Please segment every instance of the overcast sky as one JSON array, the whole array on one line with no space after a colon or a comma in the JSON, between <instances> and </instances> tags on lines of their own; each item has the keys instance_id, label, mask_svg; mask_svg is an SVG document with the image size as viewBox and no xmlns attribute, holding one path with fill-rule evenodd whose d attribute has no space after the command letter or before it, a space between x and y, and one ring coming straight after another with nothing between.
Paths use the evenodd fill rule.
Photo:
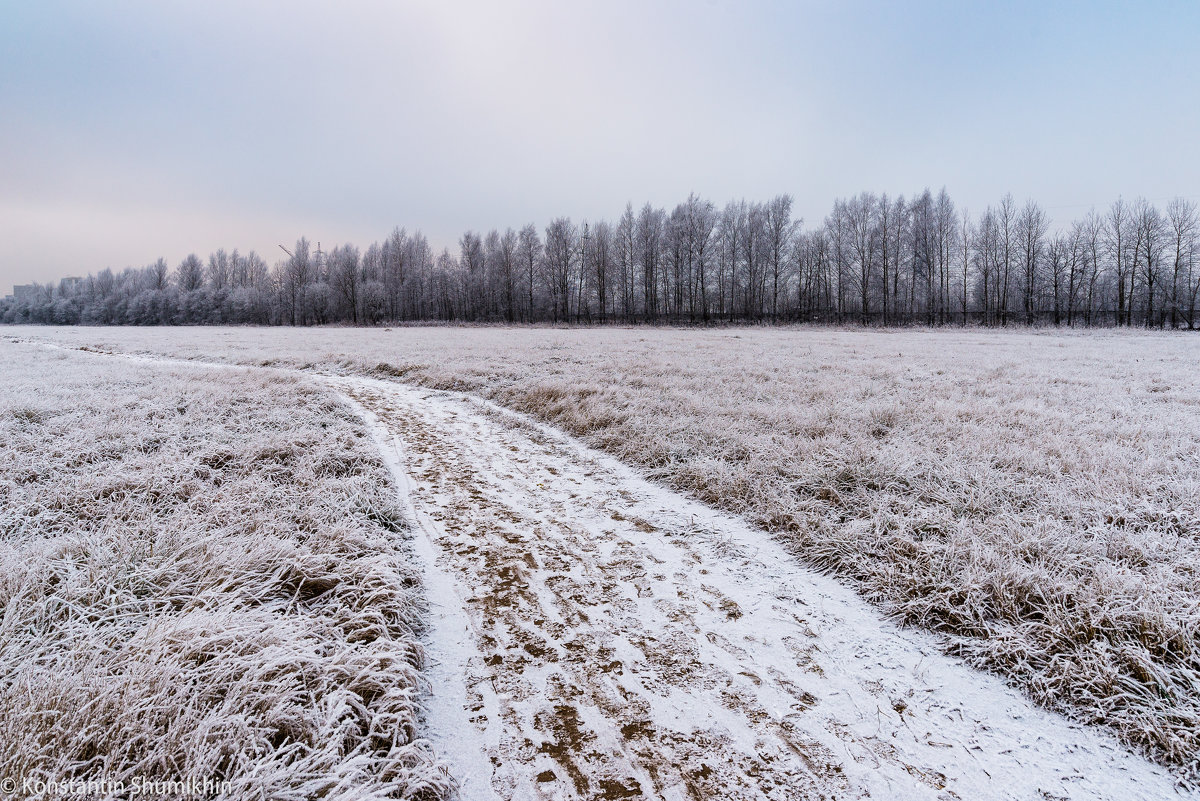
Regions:
<instances>
[{"instance_id":1,"label":"overcast sky","mask_svg":"<svg viewBox=\"0 0 1200 801\"><path fill-rule=\"evenodd\" d=\"M835 199L867 190L907 194L944 185L959 204L977 213L1006 193L1038 199L1059 222L1124 197L1200 196L1200 55L1200 2L902 2L419 2L20 2L10 1L0 35L0 286L146 264L163 255L173 266L189 252L255 248L271 263L301 234L328 246L349 241L364 247L399 225L424 231L436 247L454 246L463 230L619 216L626 201L672 206L694 191L718 203L791 193L806 223L820 222Z\"/></svg>"}]
</instances>

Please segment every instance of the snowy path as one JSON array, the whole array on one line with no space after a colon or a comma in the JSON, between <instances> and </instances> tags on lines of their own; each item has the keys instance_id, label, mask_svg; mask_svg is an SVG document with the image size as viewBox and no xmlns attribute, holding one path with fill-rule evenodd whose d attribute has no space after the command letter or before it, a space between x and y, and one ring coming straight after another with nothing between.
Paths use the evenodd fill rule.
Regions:
<instances>
[{"instance_id":1,"label":"snowy path","mask_svg":"<svg viewBox=\"0 0 1200 801\"><path fill-rule=\"evenodd\" d=\"M365 378L324 377L366 417L417 524L416 555L421 560L431 609L427 648L432 689L426 734L449 763L467 801L482 799L1180 799L1200 796L1176 789L1168 772L1131 754L1106 735L1038 708L1003 683L942 655L934 637L896 627L838 583L802 567L769 538L738 520L649 483L624 466L547 427L478 399ZM209 369L227 365L134 356L129 357Z\"/></svg>"},{"instance_id":2,"label":"snowy path","mask_svg":"<svg viewBox=\"0 0 1200 801\"><path fill-rule=\"evenodd\" d=\"M619 464L546 427L477 399L367 379L334 378L329 380L364 409L390 461L404 483L435 572L431 588L435 615L431 657L444 662L443 696L466 700L467 716L439 702L432 735L464 779L464 798L727 799L871 798L1180 799L1167 772L1127 753L1109 738L1037 708L1000 682L943 656L932 637L897 629L845 588L800 566L768 538L737 520L650 484Z\"/></svg>"}]
</instances>

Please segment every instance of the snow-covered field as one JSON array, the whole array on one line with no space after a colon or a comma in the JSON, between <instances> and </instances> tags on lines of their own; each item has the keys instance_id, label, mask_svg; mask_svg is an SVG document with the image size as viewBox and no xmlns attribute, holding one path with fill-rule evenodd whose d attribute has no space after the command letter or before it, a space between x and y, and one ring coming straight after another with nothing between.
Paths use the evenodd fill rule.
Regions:
<instances>
[{"instance_id":1,"label":"snow-covered field","mask_svg":"<svg viewBox=\"0 0 1200 801\"><path fill-rule=\"evenodd\" d=\"M225 781L220 798L331 799L445 797L451 781L427 745L416 737L419 690L421 594L391 478L360 421L329 391L295 378L258 371L171 367L0 343L0 750L0 798L128 798L128 793L66 793L71 780L132 788L152 782Z\"/></svg>"},{"instance_id":2,"label":"snow-covered field","mask_svg":"<svg viewBox=\"0 0 1200 801\"><path fill-rule=\"evenodd\" d=\"M1200 389L1197 340L1178 335L729 330L723 331L480 329L313 330L28 328L2 332L97 349L296 368L323 374L367 416L407 494L430 587L433 706L427 725L471 799L490 787L500 797L785 797L797 788L811 797L1166 797L1174 792L1167 774L1125 753L1096 728L1075 727L937 652L944 649L1000 672L1037 701L1108 729L1169 765L1177 777L1196 776L1200 701L1200 503ZM397 384L466 391L564 429L656 480L739 518L682 499L571 441L465 397L417 391ZM803 568L796 560L831 571L877 605L943 637L900 631L836 584Z\"/></svg>"}]
</instances>

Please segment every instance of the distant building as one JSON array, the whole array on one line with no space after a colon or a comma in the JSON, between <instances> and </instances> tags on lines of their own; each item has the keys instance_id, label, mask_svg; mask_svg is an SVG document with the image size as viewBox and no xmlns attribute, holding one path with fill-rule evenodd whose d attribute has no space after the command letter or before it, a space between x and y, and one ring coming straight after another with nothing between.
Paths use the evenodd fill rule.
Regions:
<instances>
[{"instance_id":1,"label":"distant building","mask_svg":"<svg viewBox=\"0 0 1200 801\"><path fill-rule=\"evenodd\" d=\"M34 298L37 288L36 284L29 284L25 285L14 285L13 290L13 298L18 301Z\"/></svg>"}]
</instances>

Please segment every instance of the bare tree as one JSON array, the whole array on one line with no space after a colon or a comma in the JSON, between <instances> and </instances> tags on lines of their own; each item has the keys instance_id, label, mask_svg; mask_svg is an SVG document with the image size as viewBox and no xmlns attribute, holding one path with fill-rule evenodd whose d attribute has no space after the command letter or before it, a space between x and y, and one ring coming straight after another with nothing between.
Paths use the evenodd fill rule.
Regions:
<instances>
[{"instance_id":1,"label":"bare tree","mask_svg":"<svg viewBox=\"0 0 1200 801\"><path fill-rule=\"evenodd\" d=\"M694 321L697 316L697 303L701 320L707 322L709 318L708 277L708 264L710 257L710 246L717 221L717 217L714 205L709 201L700 199L693 192L684 206L684 238L687 266L690 307L690 316Z\"/></svg>"},{"instance_id":2,"label":"bare tree","mask_svg":"<svg viewBox=\"0 0 1200 801\"><path fill-rule=\"evenodd\" d=\"M934 206L934 250L937 273L937 320L943 324L948 320L952 254L955 248L957 233L957 214L954 204L944 186L939 192Z\"/></svg>"},{"instance_id":3,"label":"bare tree","mask_svg":"<svg viewBox=\"0 0 1200 801\"><path fill-rule=\"evenodd\" d=\"M612 226L604 220L597 223L592 232L593 245L588 253L593 281L596 289L599 319L602 323L607 321L610 302L610 287L614 265L614 234Z\"/></svg>"},{"instance_id":4,"label":"bare tree","mask_svg":"<svg viewBox=\"0 0 1200 801\"><path fill-rule=\"evenodd\" d=\"M659 273L665 214L664 210L652 208L648 202L639 213L637 221L637 255L641 268L643 287L643 312L647 320L655 320L659 312Z\"/></svg>"},{"instance_id":5,"label":"bare tree","mask_svg":"<svg viewBox=\"0 0 1200 801\"><path fill-rule=\"evenodd\" d=\"M359 250L352 245L346 244L333 250L330 256L330 273L331 283L344 309L354 324L359 323L359 292L361 271Z\"/></svg>"},{"instance_id":6,"label":"bare tree","mask_svg":"<svg viewBox=\"0 0 1200 801\"><path fill-rule=\"evenodd\" d=\"M1011 268L1015 249L1016 227L1016 214L1015 205L1011 194L1006 194L1001 202L997 218L999 229L1002 256L998 304L1001 325L1006 326L1008 322Z\"/></svg>"},{"instance_id":7,"label":"bare tree","mask_svg":"<svg viewBox=\"0 0 1200 801\"><path fill-rule=\"evenodd\" d=\"M499 258L500 274L503 290L505 317L510 324L516 320L516 282L517 270L518 234L512 228L508 228L499 240Z\"/></svg>"},{"instance_id":8,"label":"bare tree","mask_svg":"<svg viewBox=\"0 0 1200 801\"><path fill-rule=\"evenodd\" d=\"M748 213L746 201L742 201L730 202L723 211L721 221L722 257L722 270L726 287L721 290L722 298L728 296L727 315L731 321L736 317L736 301L739 264L743 255L744 244L748 237Z\"/></svg>"},{"instance_id":9,"label":"bare tree","mask_svg":"<svg viewBox=\"0 0 1200 801\"><path fill-rule=\"evenodd\" d=\"M579 233L568 217L560 217L552 221L545 230L545 258L551 291L553 310L553 318L555 322L568 320L570 313L569 304L571 281L577 262L577 252Z\"/></svg>"},{"instance_id":10,"label":"bare tree","mask_svg":"<svg viewBox=\"0 0 1200 801\"><path fill-rule=\"evenodd\" d=\"M1183 198L1175 198L1167 207L1167 215L1169 223L1172 250L1171 283L1168 299L1170 311L1170 325L1173 330L1178 327L1184 309L1183 302L1187 297L1190 270L1194 260L1197 232L1200 227L1196 204Z\"/></svg>"},{"instance_id":11,"label":"bare tree","mask_svg":"<svg viewBox=\"0 0 1200 801\"><path fill-rule=\"evenodd\" d=\"M843 217L852 253L858 266L852 277L859 291L861 324L866 325L870 322L870 278L875 265L877 248L879 239L876 216L877 202L875 196L865 192L860 195L847 201L840 206L840 212ZM839 213L838 207L835 205L835 214Z\"/></svg>"},{"instance_id":12,"label":"bare tree","mask_svg":"<svg viewBox=\"0 0 1200 801\"><path fill-rule=\"evenodd\" d=\"M1079 292L1087 273L1088 255L1086 222L1076 221L1072 225L1068 239L1066 258L1065 302L1066 306L1066 323L1068 327L1075 326Z\"/></svg>"},{"instance_id":13,"label":"bare tree","mask_svg":"<svg viewBox=\"0 0 1200 801\"><path fill-rule=\"evenodd\" d=\"M198 256L194 253L188 255L178 266L176 272L178 285L183 292L191 292L200 289L203 285L203 266Z\"/></svg>"},{"instance_id":14,"label":"bare tree","mask_svg":"<svg viewBox=\"0 0 1200 801\"><path fill-rule=\"evenodd\" d=\"M1162 325L1163 319L1155 319L1156 294L1161 291L1161 278L1163 254L1167 242L1165 222L1159 210L1143 199L1135 205L1136 241L1134 258L1135 270L1140 272L1145 288L1145 307L1144 326Z\"/></svg>"},{"instance_id":15,"label":"bare tree","mask_svg":"<svg viewBox=\"0 0 1200 801\"><path fill-rule=\"evenodd\" d=\"M1127 325L1127 280L1131 279L1132 273L1129 263L1128 250L1131 237L1130 229L1133 223L1132 214L1122 199L1118 199L1111 207L1106 220L1105 235L1105 242L1108 255L1114 268L1117 308L1116 321L1117 325Z\"/></svg>"},{"instance_id":16,"label":"bare tree","mask_svg":"<svg viewBox=\"0 0 1200 801\"><path fill-rule=\"evenodd\" d=\"M160 257L155 263L148 268L150 279L149 288L156 291L160 291L164 290L168 287L169 279L169 270L166 260Z\"/></svg>"},{"instance_id":17,"label":"bare tree","mask_svg":"<svg viewBox=\"0 0 1200 801\"><path fill-rule=\"evenodd\" d=\"M294 250L290 253L281 277L282 288L286 299L288 316L291 325L296 325L297 311L301 312L301 324L306 324L303 314L304 296L308 285L312 279L312 265L310 253L310 244L307 239L302 237L294 246Z\"/></svg>"},{"instance_id":18,"label":"bare tree","mask_svg":"<svg viewBox=\"0 0 1200 801\"><path fill-rule=\"evenodd\" d=\"M532 320L535 315L534 297L537 273L541 264L543 247L536 226L531 223L523 227L518 235L518 256L526 279L527 301L527 319Z\"/></svg>"},{"instance_id":19,"label":"bare tree","mask_svg":"<svg viewBox=\"0 0 1200 801\"><path fill-rule=\"evenodd\" d=\"M984 325L992 325L1000 320L1000 293L1001 275L1003 271L1003 247L1000 222L997 213L990 207L985 212L976 230L976 244L975 248L981 285L980 299L982 310L982 317Z\"/></svg>"},{"instance_id":20,"label":"bare tree","mask_svg":"<svg viewBox=\"0 0 1200 801\"><path fill-rule=\"evenodd\" d=\"M229 286L231 275L230 257L222 247L210 255L208 265L208 284L215 290L223 290Z\"/></svg>"},{"instance_id":21,"label":"bare tree","mask_svg":"<svg viewBox=\"0 0 1200 801\"><path fill-rule=\"evenodd\" d=\"M785 268L789 258L795 231L800 224L800 220L793 220L791 214L793 199L791 195L783 194L775 197L765 206L764 225L767 253L770 265L772 281L771 314L772 321L777 321L779 312L778 304L781 287L786 293L786 282L788 278Z\"/></svg>"},{"instance_id":22,"label":"bare tree","mask_svg":"<svg viewBox=\"0 0 1200 801\"><path fill-rule=\"evenodd\" d=\"M469 230L459 240L460 251L459 260L459 268L464 271L465 307L463 314L469 320L483 319L485 274L484 267L484 254L481 236Z\"/></svg>"},{"instance_id":23,"label":"bare tree","mask_svg":"<svg viewBox=\"0 0 1200 801\"><path fill-rule=\"evenodd\" d=\"M1095 310L1098 292L1098 286L1101 273L1101 260L1106 227L1104 219L1092 209L1084 221L1085 244L1087 255L1087 270L1086 279L1087 283L1086 298L1085 324L1089 326L1093 324L1093 315Z\"/></svg>"},{"instance_id":24,"label":"bare tree","mask_svg":"<svg viewBox=\"0 0 1200 801\"><path fill-rule=\"evenodd\" d=\"M1048 221L1044 212L1034 201L1029 200L1021 211L1016 224L1022 267L1022 302L1026 325L1034 324L1037 305L1039 266L1048 227Z\"/></svg>"},{"instance_id":25,"label":"bare tree","mask_svg":"<svg viewBox=\"0 0 1200 801\"><path fill-rule=\"evenodd\" d=\"M396 227L381 245L379 253L381 273L380 277L387 295L389 314L392 318L402 320L406 318L408 306L405 296L409 247L409 236L404 228Z\"/></svg>"},{"instance_id":26,"label":"bare tree","mask_svg":"<svg viewBox=\"0 0 1200 801\"><path fill-rule=\"evenodd\" d=\"M968 323L969 308L968 301L968 293L971 247L973 240L969 212L964 207L960 222L961 226L959 240L961 280L961 306L962 322L965 327Z\"/></svg>"},{"instance_id":27,"label":"bare tree","mask_svg":"<svg viewBox=\"0 0 1200 801\"><path fill-rule=\"evenodd\" d=\"M745 232L742 238L743 288L743 315L748 319L762 319L765 307L765 281L766 271L763 264L766 260L763 253L767 250L766 215L764 205L751 203L745 207Z\"/></svg>"},{"instance_id":28,"label":"bare tree","mask_svg":"<svg viewBox=\"0 0 1200 801\"><path fill-rule=\"evenodd\" d=\"M623 317L628 320L634 317L636 305L635 292L636 281L635 268L635 221L632 203L628 203L617 225L614 236L618 277L617 281L621 299L620 305Z\"/></svg>"}]
</instances>

